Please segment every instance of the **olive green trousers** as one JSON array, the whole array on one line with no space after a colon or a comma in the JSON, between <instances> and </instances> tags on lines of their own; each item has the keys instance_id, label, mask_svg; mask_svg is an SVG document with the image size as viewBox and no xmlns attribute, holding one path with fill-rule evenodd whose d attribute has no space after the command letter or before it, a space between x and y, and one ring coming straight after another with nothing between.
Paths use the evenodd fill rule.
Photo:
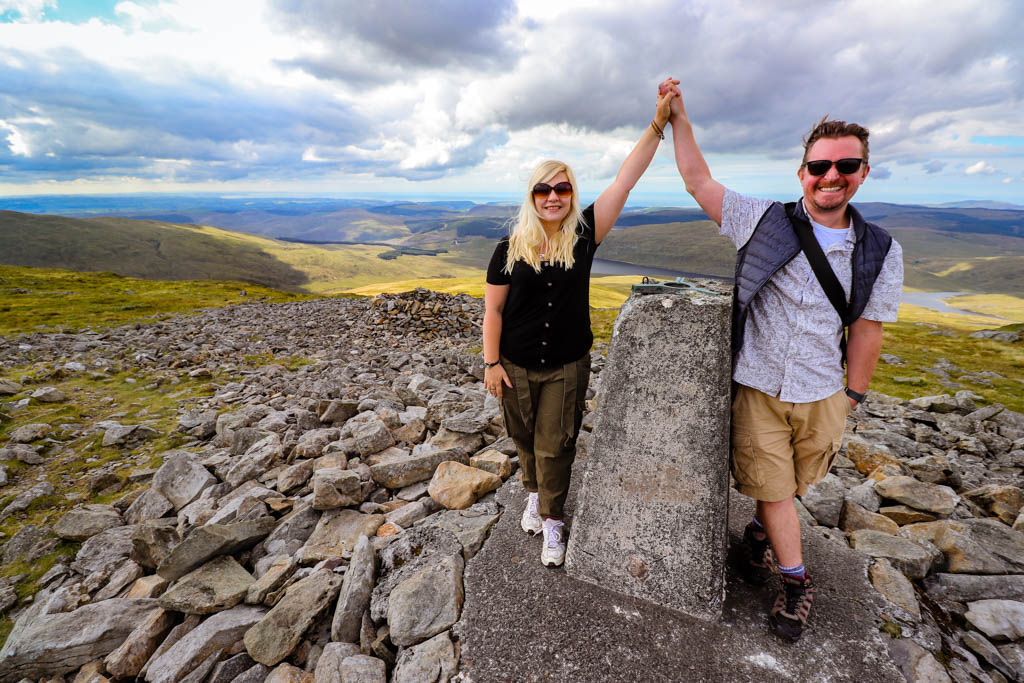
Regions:
<instances>
[{"instance_id":1,"label":"olive green trousers","mask_svg":"<svg viewBox=\"0 0 1024 683\"><path fill-rule=\"evenodd\" d=\"M562 519L570 482L571 470L575 456L576 440L581 425L590 373L590 356L588 352L580 359L552 369L536 370L522 368L501 357L502 365L514 386L503 387L502 410L507 432L516 444L520 462L520 477L526 491L539 493L538 513L545 518Z\"/></svg>"}]
</instances>

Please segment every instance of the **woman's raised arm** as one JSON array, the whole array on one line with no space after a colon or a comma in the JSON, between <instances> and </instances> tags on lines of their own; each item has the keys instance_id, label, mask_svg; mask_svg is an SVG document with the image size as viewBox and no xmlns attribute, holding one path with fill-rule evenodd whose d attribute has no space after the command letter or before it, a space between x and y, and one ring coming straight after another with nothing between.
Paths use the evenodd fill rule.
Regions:
<instances>
[{"instance_id":1,"label":"woman's raised arm","mask_svg":"<svg viewBox=\"0 0 1024 683\"><path fill-rule=\"evenodd\" d=\"M637 144L621 166L613 183L600 195L595 204L595 240L599 244L612 228L621 213L630 192L651 162L661 140L670 115L670 106L672 98L676 96L676 92L668 91L658 97L656 112L652 124L648 125Z\"/></svg>"}]
</instances>

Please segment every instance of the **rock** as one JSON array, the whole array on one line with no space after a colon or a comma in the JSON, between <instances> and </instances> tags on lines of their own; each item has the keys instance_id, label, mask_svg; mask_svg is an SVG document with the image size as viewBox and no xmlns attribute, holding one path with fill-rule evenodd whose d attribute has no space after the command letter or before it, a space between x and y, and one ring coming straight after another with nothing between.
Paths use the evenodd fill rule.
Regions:
<instances>
[{"instance_id":1,"label":"rock","mask_svg":"<svg viewBox=\"0 0 1024 683\"><path fill-rule=\"evenodd\" d=\"M288 494L297 490L304 486L312 475L314 470L314 460L303 460L287 468L278 476L277 485L277 490L283 494Z\"/></svg>"},{"instance_id":2,"label":"rock","mask_svg":"<svg viewBox=\"0 0 1024 683\"><path fill-rule=\"evenodd\" d=\"M116 678L135 678L156 649L158 645L174 624L174 616L162 609L156 609L149 613L143 620L130 634L123 643L109 654L104 661L106 670Z\"/></svg>"},{"instance_id":3,"label":"rock","mask_svg":"<svg viewBox=\"0 0 1024 683\"><path fill-rule=\"evenodd\" d=\"M138 578L126 594L124 598L156 598L163 594L170 582L163 578L155 574Z\"/></svg>"},{"instance_id":4,"label":"rock","mask_svg":"<svg viewBox=\"0 0 1024 683\"><path fill-rule=\"evenodd\" d=\"M910 683L951 683L951 680L943 667L932 654L909 638L887 640L888 647L893 659L906 679Z\"/></svg>"},{"instance_id":5,"label":"rock","mask_svg":"<svg viewBox=\"0 0 1024 683\"><path fill-rule=\"evenodd\" d=\"M145 678L150 683L177 683L213 655L221 653L229 648L250 628L267 614L264 608L240 605L213 615L183 636L148 666Z\"/></svg>"},{"instance_id":6,"label":"rock","mask_svg":"<svg viewBox=\"0 0 1024 683\"><path fill-rule=\"evenodd\" d=\"M464 465L457 462L449 461L440 463L428 487L428 493L433 500L449 509L464 509L470 507L481 495L497 489L502 483L501 478L489 472Z\"/></svg>"},{"instance_id":7,"label":"rock","mask_svg":"<svg viewBox=\"0 0 1024 683\"><path fill-rule=\"evenodd\" d=\"M1013 668L1017 672L1024 672L1024 644L1016 643L1010 643L996 646L999 653Z\"/></svg>"},{"instance_id":8,"label":"rock","mask_svg":"<svg viewBox=\"0 0 1024 683\"><path fill-rule=\"evenodd\" d=\"M352 436L359 454L364 457L394 445L395 441L393 436L384 423L379 420L375 419L358 425L352 431Z\"/></svg>"},{"instance_id":9,"label":"rock","mask_svg":"<svg viewBox=\"0 0 1024 683\"><path fill-rule=\"evenodd\" d=\"M250 669L256 664L246 653L240 653L216 664L205 683L232 683L236 678Z\"/></svg>"},{"instance_id":10,"label":"rock","mask_svg":"<svg viewBox=\"0 0 1024 683\"><path fill-rule=\"evenodd\" d=\"M4 544L0 558L3 564L11 563L26 555L29 561L35 560L33 549L50 536L48 529L41 529L30 523L22 527Z\"/></svg>"},{"instance_id":11,"label":"rock","mask_svg":"<svg viewBox=\"0 0 1024 683\"><path fill-rule=\"evenodd\" d=\"M137 528L133 526L121 526L106 530L89 538L82 546L70 567L84 576L97 572L104 572L111 573L123 564L132 555L133 537Z\"/></svg>"},{"instance_id":12,"label":"rock","mask_svg":"<svg viewBox=\"0 0 1024 683\"><path fill-rule=\"evenodd\" d=\"M940 413L942 414L956 412L959 408L957 401L947 394L942 395L922 397L909 400L910 405L925 411Z\"/></svg>"},{"instance_id":13,"label":"rock","mask_svg":"<svg viewBox=\"0 0 1024 683\"><path fill-rule=\"evenodd\" d=\"M13 395L19 393L22 389L21 385L14 381L4 378L0 378L0 395Z\"/></svg>"},{"instance_id":14,"label":"rock","mask_svg":"<svg viewBox=\"0 0 1024 683\"><path fill-rule=\"evenodd\" d=\"M182 577L158 600L164 609L191 614L208 614L229 609L242 601L254 579L234 558L228 555L223 555L208 562Z\"/></svg>"},{"instance_id":15,"label":"rock","mask_svg":"<svg viewBox=\"0 0 1024 683\"><path fill-rule=\"evenodd\" d=\"M962 495L980 506L991 514L997 517L1007 525L1013 525L1024 505L1024 490L1014 486L990 484L971 490Z\"/></svg>"},{"instance_id":16,"label":"rock","mask_svg":"<svg viewBox=\"0 0 1024 683\"><path fill-rule=\"evenodd\" d=\"M357 505L365 499L362 493L362 482L357 472L335 468L324 468L316 471L313 475L313 488L314 492L313 505L314 509L321 510Z\"/></svg>"},{"instance_id":17,"label":"rock","mask_svg":"<svg viewBox=\"0 0 1024 683\"><path fill-rule=\"evenodd\" d=\"M273 669L268 675L263 683L314 683L314 675L290 664L283 663Z\"/></svg>"},{"instance_id":18,"label":"rock","mask_svg":"<svg viewBox=\"0 0 1024 683\"><path fill-rule=\"evenodd\" d=\"M478 409L470 409L448 417L441 421L441 426L450 431L467 434L473 434L484 431L489 424L490 420L488 416L482 411Z\"/></svg>"},{"instance_id":19,"label":"rock","mask_svg":"<svg viewBox=\"0 0 1024 683\"><path fill-rule=\"evenodd\" d=\"M353 643L331 642L324 646L324 650L316 664L314 683L336 683L342 680L342 664L345 658L360 654L359 646Z\"/></svg>"},{"instance_id":20,"label":"rock","mask_svg":"<svg viewBox=\"0 0 1024 683\"><path fill-rule=\"evenodd\" d=\"M203 490L217 484L217 479L201 465L194 455L179 450L168 457L154 476L151 487L173 504L175 510L179 510L199 497Z\"/></svg>"},{"instance_id":21,"label":"rock","mask_svg":"<svg viewBox=\"0 0 1024 683\"><path fill-rule=\"evenodd\" d=\"M974 338L992 339L1004 343L1013 343L1021 340L1021 336L1020 332L1012 331L988 330L983 330L971 333L967 336Z\"/></svg>"},{"instance_id":22,"label":"rock","mask_svg":"<svg viewBox=\"0 0 1024 683\"><path fill-rule=\"evenodd\" d=\"M924 589L933 597L965 603L988 599L1006 599L1024 602L1024 575L980 575L940 573L927 577L923 582Z\"/></svg>"},{"instance_id":23,"label":"rock","mask_svg":"<svg viewBox=\"0 0 1024 683\"><path fill-rule=\"evenodd\" d=\"M267 536L273 530L277 520L265 517L255 520L222 525L212 524L197 528L171 551L167 558L158 566L157 573L170 580L177 579L216 556L234 553L252 546Z\"/></svg>"},{"instance_id":24,"label":"rock","mask_svg":"<svg viewBox=\"0 0 1024 683\"><path fill-rule=\"evenodd\" d=\"M75 670L88 662L104 657L124 642L136 624L143 621L158 608L156 601L111 599L103 602L86 605L70 612L48 614L28 610L19 618L0 653L0 678L13 681L23 677L59 676Z\"/></svg>"},{"instance_id":25,"label":"rock","mask_svg":"<svg viewBox=\"0 0 1024 683\"><path fill-rule=\"evenodd\" d=\"M899 526L918 523L934 521L937 519L934 515L903 505L897 505L893 506L884 506L879 508L879 514L883 515L891 520Z\"/></svg>"},{"instance_id":26,"label":"rock","mask_svg":"<svg viewBox=\"0 0 1024 683\"><path fill-rule=\"evenodd\" d=\"M98 602L118 596L124 589L141 577L144 572L141 566L134 562L129 560L115 570L101 590L96 593L93 598L93 602ZM126 596L123 597L151 597L149 596Z\"/></svg>"},{"instance_id":27,"label":"rock","mask_svg":"<svg viewBox=\"0 0 1024 683\"><path fill-rule=\"evenodd\" d=\"M38 446L32 446L24 444L11 444L0 449L0 460L11 460L15 459L26 464L33 465L42 464L46 460L37 453Z\"/></svg>"},{"instance_id":28,"label":"rock","mask_svg":"<svg viewBox=\"0 0 1024 683\"><path fill-rule=\"evenodd\" d=\"M848 435L845 441L846 457L853 462L860 473L866 475L878 467L884 465L894 465L899 466L899 460L895 453L888 446L871 441L856 435Z\"/></svg>"},{"instance_id":29,"label":"rock","mask_svg":"<svg viewBox=\"0 0 1024 683\"><path fill-rule=\"evenodd\" d=\"M282 598L262 620L245 633L244 640L247 652L255 661L272 666L287 658L299 643L304 633L320 615L333 602L341 587L343 579L324 567L289 587Z\"/></svg>"},{"instance_id":30,"label":"rock","mask_svg":"<svg viewBox=\"0 0 1024 683\"><path fill-rule=\"evenodd\" d=\"M879 497L874 488L874 482L869 480L848 489L846 493L846 499L851 501L870 512L879 512Z\"/></svg>"},{"instance_id":31,"label":"rock","mask_svg":"<svg viewBox=\"0 0 1024 683\"><path fill-rule=\"evenodd\" d=\"M487 450L470 458L470 466L495 474L503 479L507 479L512 473L512 468L509 456L494 450Z\"/></svg>"},{"instance_id":32,"label":"rock","mask_svg":"<svg viewBox=\"0 0 1024 683\"><path fill-rule=\"evenodd\" d=\"M921 619L920 607L912 584L903 573L897 570L885 559L876 559L869 570L869 577L874 587L890 602L900 607L917 621Z\"/></svg>"},{"instance_id":33,"label":"rock","mask_svg":"<svg viewBox=\"0 0 1024 683\"><path fill-rule=\"evenodd\" d=\"M370 467L371 475L374 481L381 486L393 489L406 487L419 482L430 480L438 466L444 461L469 462L462 450L444 450L428 449L422 452L411 455L397 454L377 462Z\"/></svg>"},{"instance_id":34,"label":"rock","mask_svg":"<svg viewBox=\"0 0 1024 683\"><path fill-rule=\"evenodd\" d=\"M136 498L124 513L125 522L129 524L137 524L147 521L161 518L174 509L174 504L154 488L149 488Z\"/></svg>"},{"instance_id":35,"label":"rock","mask_svg":"<svg viewBox=\"0 0 1024 683\"><path fill-rule=\"evenodd\" d=\"M50 433L52 429L49 424L37 423L30 423L17 428L10 432L8 437L11 444L28 443L41 439Z\"/></svg>"},{"instance_id":36,"label":"rock","mask_svg":"<svg viewBox=\"0 0 1024 683\"><path fill-rule=\"evenodd\" d=\"M53 528L55 534L65 540L80 542L108 529L125 525L120 514L114 507L107 505L88 504L78 506L64 514Z\"/></svg>"},{"instance_id":37,"label":"rock","mask_svg":"<svg viewBox=\"0 0 1024 683\"><path fill-rule=\"evenodd\" d=\"M936 535L935 545L945 554L949 572L971 574L995 574L1024 573L1024 533L1012 530L998 521L985 519L967 519L954 521L942 527Z\"/></svg>"},{"instance_id":38,"label":"rock","mask_svg":"<svg viewBox=\"0 0 1024 683\"><path fill-rule=\"evenodd\" d=\"M899 533L899 526L889 518L880 514L869 512L847 498L844 503L838 526L844 531L851 532L861 529L871 529L895 535Z\"/></svg>"},{"instance_id":39,"label":"rock","mask_svg":"<svg viewBox=\"0 0 1024 683\"><path fill-rule=\"evenodd\" d=\"M239 458L234 461L224 477L224 481L233 487L237 487L251 479L256 479L269 469L274 462L282 455L282 448L280 438L277 434L271 433L255 443Z\"/></svg>"},{"instance_id":40,"label":"rock","mask_svg":"<svg viewBox=\"0 0 1024 683\"><path fill-rule=\"evenodd\" d=\"M463 557L467 561L473 557L482 546L492 526L497 522L501 513L495 504L478 503L465 510L447 510L434 515L425 520L424 527L429 527L447 530L455 536L463 547Z\"/></svg>"},{"instance_id":41,"label":"rock","mask_svg":"<svg viewBox=\"0 0 1024 683\"><path fill-rule=\"evenodd\" d=\"M43 481L31 487L25 491L17 495L0 513L0 519L5 518L11 514L25 511L34 503L42 498L52 495L56 492L53 487L48 481Z\"/></svg>"},{"instance_id":42,"label":"rock","mask_svg":"<svg viewBox=\"0 0 1024 683\"><path fill-rule=\"evenodd\" d=\"M819 482L809 487L806 494L800 497L802 503L820 524L831 527L838 527L846 491L842 482L836 475L829 473Z\"/></svg>"},{"instance_id":43,"label":"rock","mask_svg":"<svg viewBox=\"0 0 1024 683\"><path fill-rule=\"evenodd\" d=\"M965 617L968 622L991 639L1015 641L1024 638L1024 602L1002 599L979 600L969 603Z\"/></svg>"},{"instance_id":44,"label":"rock","mask_svg":"<svg viewBox=\"0 0 1024 683\"><path fill-rule=\"evenodd\" d=\"M957 495L947 487L918 481L912 477L904 476L896 476L887 478L875 484L876 491L882 497L897 501L918 510L923 510L936 513L940 515L950 515L954 510L958 501Z\"/></svg>"},{"instance_id":45,"label":"rock","mask_svg":"<svg viewBox=\"0 0 1024 683\"><path fill-rule=\"evenodd\" d=\"M369 605L376 578L376 554L367 536L360 536L354 548L351 559L342 584L331 626L331 639L337 642L358 642L361 620Z\"/></svg>"},{"instance_id":46,"label":"rock","mask_svg":"<svg viewBox=\"0 0 1024 683\"><path fill-rule=\"evenodd\" d=\"M937 549L926 542L917 542L875 530L864 529L853 532L850 536L850 546L872 557L888 559L892 564L909 578L920 579L927 575L930 569L942 556Z\"/></svg>"},{"instance_id":47,"label":"rock","mask_svg":"<svg viewBox=\"0 0 1024 683\"><path fill-rule=\"evenodd\" d=\"M313 532L297 554L300 563L307 564L335 557L340 557L351 553L360 536L373 536L384 521L384 516L377 514L366 514L350 509L336 509L324 512Z\"/></svg>"},{"instance_id":48,"label":"rock","mask_svg":"<svg viewBox=\"0 0 1024 683\"><path fill-rule=\"evenodd\" d=\"M355 655L343 659L341 666L341 683L386 683L386 667L385 662L372 656L362 655Z\"/></svg>"},{"instance_id":49,"label":"rock","mask_svg":"<svg viewBox=\"0 0 1024 683\"><path fill-rule=\"evenodd\" d=\"M136 526L131 541L132 545L131 558L140 565L148 569L154 569L167 558L171 551L181 540L177 530L176 519L156 519L146 521Z\"/></svg>"},{"instance_id":50,"label":"rock","mask_svg":"<svg viewBox=\"0 0 1024 683\"><path fill-rule=\"evenodd\" d=\"M303 458L315 458L320 456L327 445L332 442L338 439L340 431L336 428L319 428L306 432L300 437L298 442L293 449L294 457Z\"/></svg>"},{"instance_id":51,"label":"rock","mask_svg":"<svg viewBox=\"0 0 1024 683\"><path fill-rule=\"evenodd\" d=\"M1011 681L1017 679L1017 673L992 643L977 633L969 630L962 635L962 639L965 645L982 658Z\"/></svg>"},{"instance_id":52,"label":"rock","mask_svg":"<svg viewBox=\"0 0 1024 683\"><path fill-rule=\"evenodd\" d=\"M462 577L464 562L461 553L444 559L438 563L422 570L399 583L389 596L388 621L392 643L400 647L415 645L451 627L459 619L464 595Z\"/></svg>"},{"instance_id":53,"label":"rock","mask_svg":"<svg viewBox=\"0 0 1024 683\"><path fill-rule=\"evenodd\" d=\"M320 512L314 510L309 504L300 503L296 508L282 518L272 533L253 550L253 561L258 560L268 554L273 555L293 555L302 547L314 530L321 516Z\"/></svg>"},{"instance_id":54,"label":"rock","mask_svg":"<svg viewBox=\"0 0 1024 683\"><path fill-rule=\"evenodd\" d=\"M320 422L325 423L342 424L356 415L358 411L358 403L353 401L341 400L332 400L321 413L319 417Z\"/></svg>"},{"instance_id":55,"label":"rock","mask_svg":"<svg viewBox=\"0 0 1024 683\"><path fill-rule=\"evenodd\" d=\"M449 632L445 631L418 645L403 650L399 656L392 677L392 683L420 683L424 681L447 681L452 679L457 672L458 658Z\"/></svg>"},{"instance_id":56,"label":"rock","mask_svg":"<svg viewBox=\"0 0 1024 683\"><path fill-rule=\"evenodd\" d=\"M290 578L297 568L297 563L294 558L288 555L279 555L274 557L266 571L254 582L249 585L245 598L246 604L258 604L263 603L269 593L278 589Z\"/></svg>"}]
</instances>

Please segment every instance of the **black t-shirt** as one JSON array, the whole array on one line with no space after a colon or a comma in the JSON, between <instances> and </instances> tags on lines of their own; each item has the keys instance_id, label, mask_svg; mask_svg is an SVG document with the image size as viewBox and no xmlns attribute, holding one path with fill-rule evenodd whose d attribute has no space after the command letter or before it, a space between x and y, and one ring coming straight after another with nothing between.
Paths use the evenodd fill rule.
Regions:
<instances>
[{"instance_id":1,"label":"black t-shirt","mask_svg":"<svg viewBox=\"0 0 1024 683\"><path fill-rule=\"evenodd\" d=\"M574 248L574 264L568 271L561 264L553 265L543 261L540 274L522 260L516 262L510 275L504 272L510 240L503 237L497 245L490 261L486 280L488 284L510 286L502 316L502 332L500 340L500 353L517 365L532 369L552 368L578 360L588 353L593 341L589 311L589 285L592 262L596 248L594 225L594 204L583 210L583 220L577 229L579 237Z\"/></svg>"}]
</instances>

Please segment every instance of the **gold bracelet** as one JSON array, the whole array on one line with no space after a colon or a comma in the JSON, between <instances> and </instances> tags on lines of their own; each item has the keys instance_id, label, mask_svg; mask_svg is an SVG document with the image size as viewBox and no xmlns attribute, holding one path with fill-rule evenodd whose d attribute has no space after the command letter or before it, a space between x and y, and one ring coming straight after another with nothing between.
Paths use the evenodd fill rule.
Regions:
<instances>
[{"instance_id":1,"label":"gold bracelet","mask_svg":"<svg viewBox=\"0 0 1024 683\"><path fill-rule=\"evenodd\" d=\"M665 138L663 130L658 126L654 120L652 120L651 125L654 129L661 140L664 140Z\"/></svg>"}]
</instances>

